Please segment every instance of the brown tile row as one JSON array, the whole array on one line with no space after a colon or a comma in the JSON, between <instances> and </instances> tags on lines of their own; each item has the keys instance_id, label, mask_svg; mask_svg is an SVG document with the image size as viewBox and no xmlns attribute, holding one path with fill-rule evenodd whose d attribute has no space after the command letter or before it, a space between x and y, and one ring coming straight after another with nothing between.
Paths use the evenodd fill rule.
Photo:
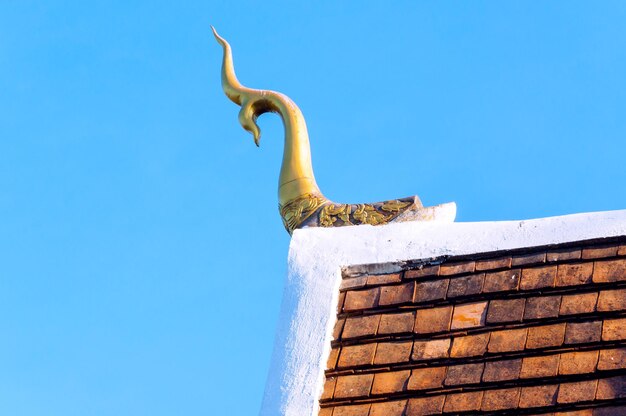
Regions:
<instances>
[{"instance_id":1,"label":"brown tile row","mask_svg":"<svg viewBox=\"0 0 626 416\"><path fill-rule=\"evenodd\" d=\"M561 262L593 260L610 258L620 256L626 256L626 244L614 244L594 247L557 249L550 251L542 251L524 254L502 256L480 260L457 261L453 259L445 261L440 264L423 264L417 267L402 272L380 275L371 275L345 276L342 285L341 290L353 288L400 282L404 279L414 279L431 278L439 276L455 276L478 272L485 272L532 265L551 264Z\"/></svg>"},{"instance_id":2,"label":"brown tile row","mask_svg":"<svg viewBox=\"0 0 626 416\"><path fill-rule=\"evenodd\" d=\"M351 313L379 308L387 308L395 306L440 302L445 300L454 301L460 297L482 296L517 291L533 291L553 288L562 289L583 285L609 283L626 280L626 258L614 259L510 269L494 272L476 273L460 277L421 281L400 281L400 274L386 275L395 277L388 285L369 287L349 287L342 298L341 312ZM375 277L380 281L378 276L361 276L353 279L368 279Z\"/></svg>"},{"instance_id":3,"label":"brown tile row","mask_svg":"<svg viewBox=\"0 0 626 416\"><path fill-rule=\"evenodd\" d=\"M525 351L532 355L539 351L583 344L626 340L626 318L616 318L612 319L561 323L523 328L506 329L477 334L438 339L410 340L377 342L332 347L327 366L328 371L343 370L353 368L402 365L426 361L459 360L487 355L498 356Z\"/></svg>"},{"instance_id":4,"label":"brown tile row","mask_svg":"<svg viewBox=\"0 0 626 416\"><path fill-rule=\"evenodd\" d=\"M362 315L343 318L337 322L334 336L335 341L343 341L363 338L386 337L411 334L422 335L477 328L489 325L499 326L511 323L533 322L540 319L557 318L562 317L566 319L572 316L597 312L615 313L626 310L626 289L602 290L604 291L564 295L537 296L526 298L496 299L478 302L428 308L396 313Z\"/></svg>"},{"instance_id":5,"label":"brown tile row","mask_svg":"<svg viewBox=\"0 0 626 416\"><path fill-rule=\"evenodd\" d=\"M542 414L551 411L556 411L555 415L592 415L599 416L624 414L625 409L613 401L626 398L626 375L605 378L545 385L506 388L435 395L382 402L346 405L322 408L319 416L412 416L450 414L461 412L470 412L478 414L517 409L522 411L535 408L542 409ZM566 409L576 402L591 406L610 403L612 407L600 407L577 410L558 410Z\"/></svg>"},{"instance_id":6,"label":"brown tile row","mask_svg":"<svg viewBox=\"0 0 626 416\"><path fill-rule=\"evenodd\" d=\"M322 401L334 399L336 400L395 395L406 393L447 389L489 383L513 382L517 380L529 381L540 378L542 382L549 383L548 378L571 376L626 369L626 348L615 348L589 351L576 351L557 354L447 366L437 366L369 374L346 375L328 378L326 382Z\"/></svg>"}]
</instances>

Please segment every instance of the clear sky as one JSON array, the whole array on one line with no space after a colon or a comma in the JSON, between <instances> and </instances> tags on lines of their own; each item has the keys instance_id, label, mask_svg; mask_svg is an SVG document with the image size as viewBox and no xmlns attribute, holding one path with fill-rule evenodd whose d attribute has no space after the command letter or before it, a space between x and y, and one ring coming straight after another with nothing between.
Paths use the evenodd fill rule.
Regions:
<instances>
[{"instance_id":1,"label":"clear sky","mask_svg":"<svg viewBox=\"0 0 626 416\"><path fill-rule=\"evenodd\" d=\"M426 205L457 201L459 221L520 219L626 208L626 2L362 2L140 1L7 1L0 2L0 415L36 415L254 415L260 406L281 298L289 240L277 212L277 181L282 149L282 126L277 116L263 115L261 149L237 123L238 108L221 93L219 74L221 51L210 32L211 23L232 45L240 81L252 87L274 89L287 94L300 106L308 122L317 181L327 196L342 202L369 202L418 194Z\"/></svg>"}]
</instances>

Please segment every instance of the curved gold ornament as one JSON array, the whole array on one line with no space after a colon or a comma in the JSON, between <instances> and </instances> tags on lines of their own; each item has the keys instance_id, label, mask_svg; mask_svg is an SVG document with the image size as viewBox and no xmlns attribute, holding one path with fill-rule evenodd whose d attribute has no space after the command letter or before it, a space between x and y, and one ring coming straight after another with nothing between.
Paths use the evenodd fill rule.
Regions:
<instances>
[{"instance_id":1,"label":"curved gold ornament","mask_svg":"<svg viewBox=\"0 0 626 416\"><path fill-rule=\"evenodd\" d=\"M228 99L241 106L239 121L243 128L253 134L256 146L260 144L260 129L256 122L257 117L267 112L275 112L281 116L285 130L284 149L278 187L279 209L285 227L290 234L297 228L322 226L327 227L368 224L373 225L385 224L394 220L405 211L422 209L422 205L417 197L413 197L370 204L335 204L324 197L316 183L312 167L309 139L305 120L298 106L287 96L276 91L251 89L244 86L237 79L234 68L231 48L228 42L217 34L216 30L211 27L216 40L223 48L223 58L221 74L222 87Z\"/></svg>"}]
</instances>

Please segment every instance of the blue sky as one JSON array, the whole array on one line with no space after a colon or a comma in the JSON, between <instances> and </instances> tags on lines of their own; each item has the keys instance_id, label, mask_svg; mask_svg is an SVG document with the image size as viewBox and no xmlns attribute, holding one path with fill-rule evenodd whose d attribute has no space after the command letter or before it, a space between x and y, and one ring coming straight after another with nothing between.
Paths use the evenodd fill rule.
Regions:
<instances>
[{"instance_id":1,"label":"blue sky","mask_svg":"<svg viewBox=\"0 0 626 416\"><path fill-rule=\"evenodd\" d=\"M622 2L376 2L296 2L28 1L0 2L0 415L254 415L260 406L279 308L289 240L277 212L277 179L282 149L282 127L276 115L261 116L261 149L237 123L238 108L221 93L219 77L221 52L210 33L210 23L231 43L240 80L251 87L274 89L289 95L301 108L308 122L317 181L325 195L339 202L367 202L418 194L426 205L457 201L459 221L519 219L626 208L624 156L626 152L626 4Z\"/></svg>"}]
</instances>

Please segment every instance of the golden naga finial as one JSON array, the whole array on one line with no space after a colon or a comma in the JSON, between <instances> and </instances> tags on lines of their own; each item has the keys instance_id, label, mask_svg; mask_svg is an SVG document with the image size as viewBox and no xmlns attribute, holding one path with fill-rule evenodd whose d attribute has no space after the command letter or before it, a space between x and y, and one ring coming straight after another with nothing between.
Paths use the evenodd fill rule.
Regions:
<instances>
[{"instance_id":1,"label":"golden naga finial","mask_svg":"<svg viewBox=\"0 0 626 416\"><path fill-rule=\"evenodd\" d=\"M223 48L223 59L221 75L223 89L228 99L241 106L239 120L244 129L252 133L257 147L260 140L260 129L256 122L257 117L267 112L275 112L281 116L285 130L284 150L278 188L279 210L285 227L290 234L297 228L321 226L325 227L367 224L376 225L399 221L433 219L434 213L431 209L425 209L417 196L382 202L365 204L335 204L323 196L316 183L312 167L307 127L303 116L297 105L286 95L268 90L260 90L243 87L236 77L229 43L217 34L216 30L211 26L214 36Z\"/></svg>"}]
</instances>

